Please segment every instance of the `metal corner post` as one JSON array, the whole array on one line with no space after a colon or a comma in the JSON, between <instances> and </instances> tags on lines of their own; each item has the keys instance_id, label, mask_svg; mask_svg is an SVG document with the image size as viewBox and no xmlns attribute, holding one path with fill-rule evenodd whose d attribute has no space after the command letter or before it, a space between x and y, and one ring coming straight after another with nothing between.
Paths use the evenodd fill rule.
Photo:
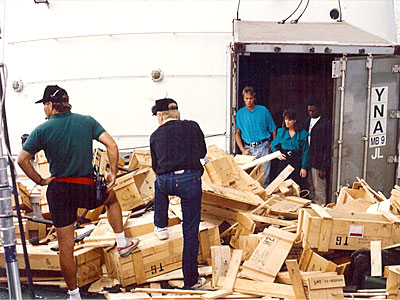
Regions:
<instances>
[{"instance_id":1,"label":"metal corner post","mask_svg":"<svg viewBox=\"0 0 400 300\"><path fill-rule=\"evenodd\" d=\"M366 88L367 88L366 99L366 116L365 133L362 139L364 143L363 164L363 169L362 176L364 180L367 180L367 164L368 158L369 128L371 118L370 113L371 106L372 74L372 68L373 58L371 54L369 54L366 61L366 68L368 71L368 80Z\"/></svg>"},{"instance_id":2,"label":"metal corner post","mask_svg":"<svg viewBox=\"0 0 400 300\"><path fill-rule=\"evenodd\" d=\"M8 163L3 154L2 142L4 137L2 132L0 132L0 208L1 242L4 249L4 253L7 278L9 293L9 300L17 300L22 299L22 293L17 259L15 226L13 220L13 214L11 198L11 187L9 186L7 170ZM3 99L3 94L2 81L0 76L0 99ZM4 121L1 117L0 122ZM3 105L0 109L3 110ZM18 198L14 201L17 202Z\"/></svg>"}]
</instances>

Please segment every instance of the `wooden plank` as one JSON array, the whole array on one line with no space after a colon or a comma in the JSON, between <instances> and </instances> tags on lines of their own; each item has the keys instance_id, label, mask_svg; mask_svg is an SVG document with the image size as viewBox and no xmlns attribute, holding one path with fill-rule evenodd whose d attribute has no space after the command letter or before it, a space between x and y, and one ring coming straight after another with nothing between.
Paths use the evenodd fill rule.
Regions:
<instances>
[{"instance_id":1,"label":"wooden plank","mask_svg":"<svg viewBox=\"0 0 400 300\"><path fill-rule=\"evenodd\" d=\"M181 279L185 278L183 276L182 268L177 270L171 271L167 273L157 276L147 279L146 283L172 280ZM212 266L202 266L198 268L199 276L207 276L212 274ZM212 246L211 248L215 247L219 247L217 246Z\"/></svg>"},{"instance_id":2,"label":"wooden plank","mask_svg":"<svg viewBox=\"0 0 400 300\"><path fill-rule=\"evenodd\" d=\"M293 288L291 285L278 283L268 282L255 281L241 278L237 278L234 287L234 291L242 293L268 297L274 297L284 299L295 299ZM226 277L220 277L218 284L222 286Z\"/></svg>"},{"instance_id":3,"label":"wooden plank","mask_svg":"<svg viewBox=\"0 0 400 300\"><path fill-rule=\"evenodd\" d=\"M308 284L308 278L311 278L317 276L321 277L322 276L328 276L337 275L336 272L325 272L317 271L305 272L300 270L300 274L302 279L303 285L303 286L307 286ZM289 272L285 271L287 272L279 272L277 276L276 277L276 281L274 282L281 283L291 285L292 283L290 277Z\"/></svg>"},{"instance_id":4,"label":"wooden plank","mask_svg":"<svg viewBox=\"0 0 400 300\"><path fill-rule=\"evenodd\" d=\"M260 216L255 214L247 213L241 213L238 215L238 219L240 214L243 215L252 220L259 223L263 223L272 225L285 226L290 226L295 225L298 223L296 221L284 220L264 216Z\"/></svg>"},{"instance_id":5,"label":"wooden plank","mask_svg":"<svg viewBox=\"0 0 400 300\"><path fill-rule=\"evenodd\" d=\"M345 287L345 280L343 275L336 275L332 276L316 276L308 279L308 286L310 290L324 289L341 287Z\"/></svg>"},{"instance_id":6,"label":"wooden plank","mask_svg":"<svg viewBox=\"0 0 400 300\"><path fill-rule=\"evenodd\" d=\"M211 163L213 166L216 173L218 175L210 178L214 181L213 182L223 185L221 186L228 186L234 182L235 180L234 173L229 162L227 157L223 157L209 162L207 165Z\"/></svg>"},{"instance_id":7,"label":"wooden plank","mask_svg":"<svg viewBox=\"0 0 400 300\"><path fill-rule=\"evenodd\" d=\"M195 294L200 295L205 294L210 292L206 290L193 290L173 289L162 289L142 288L135 288L134 291L135 292L155 293L161 293L166 294L170 293L171 294Z\"/></svg>"},{"instance_id":8,"label":"wooden plank","mask_svg":"<svg viewBox=\"0 0 400 300\"><path fill-rule=\"evenodd\" d=\"M227 273L226 278L223 285L222 284L222 289L202 295L201 298L204 299L214 299L228 295L232 293L241 262L243 253L243 250L233 250L232 256L229 265Z\"/></svg>"},{"instance_id":9,"label":"wooden plank","mask_svg":"<svg viewBox=\"0 0 400 300\"><path fill-rule=\"evenodd\" d=\"M238 165L242 165L250 162L255 160L256 158L256 156L248 155L236 154L233 159L234 159L234 162Z\"/></svg>"},{"instance_id":10,"label":"wooden plank","mask_svg":"<svg viewBox=\"0 0 400 300\"><path fill-rule=\"evenodd\" d=\"M211 262L211 256L210 245L209 234L208 229L204 229L200 231L199 232L199 239L201 250L202 255L203 257L203 261L207 262L207 264L210 264Z\"/></svg>"},{"instance_id":11,"label":"wooden plank","mask_svg":"<svg viewBox=\"0 0 400 300\"><path fill-rule=\"evenodd\" d=\"M386 290L391 297L389 298L393 298L398 299L398 298L400 294L400 266L396 265L398 266L390 266L388 267L388 271L386 285Z\"/></svg>"},{"instance_id":12,"label":"wooden plank","mask_svg":"<svg viewBox=\"0 0 400 300\"><path fill-rule=\"evenodd\" d=\"M279 187L282 182L294 171L294 168L290 165L288 165L270 184L265 190L265 191L267 195L271 195L275 190L275 189Z\"/></svg>"},{"instance_id":13,"label":"wooden plank","mask_svg":"<svg viewBox=\"0 0 400 300\"><path fill-rule=\"evenodd\" d=\"M225 284L221 287L228 290L232 290L234 285L239 268L241 264L243 254L243 250L233 250L232 256L229 264L228 271L227 271Z\"/></svg>"},{"instance_id":14,"label":"wooden plank","mask_svg":"<svg viewBox=\"0 0 400 300\"><path fill-rule=\"evenodd\" d=\"M230 248L229 246L212 246L211 249L212 274L212 287L216 287L219 277L224 276L226 276L230 262L231 257Z\"/></svg>"},{"instance_id":15,"label":"wooden plank","mask_svg":"<svg viewBox=\"0 0 400 300\"><path fill-rule=\"evenodd\" d=\"M308 263L307 268L304 270L308 272L311 271L318 271L329 272L336 271L337 269L337 265L331 261L328 260L323 257L315 252L312 251L312 254Z\"/></svg>"},{"instance_id":16,"label":"wooden plank","mask_svg":"<svg viewBox=\"0 0 400 300\"><path fill-rule=\"evenodd\" d=\"M189 295L163 295L159 297L152 297L152 300L165 300L169 299L174 300L181 299L185 300L192 299L202 299L200 296L196 295L191 295L187 294ZM237 293L233 293L233 294L225 296L224 295L224 299L232 299L236 300L241 299L250 299L250 300L254 299L254 296L253 295L249 295Z\"/></svg>"},{"instance_id":17,"label":"wooden plank","mask_svg":"<svg viewBox=\"0 0 400 300\"><path fill-rule=\"evenodd\" d=\"M134 272L136 279L137 284L141 284L145 282L146 282L146 276L145 267L143 261L142 253L139 251L134 251L130 256L131 260L132 258Z\"/></svg>"},{"instance_id":18,"label":"wooden plank","mask_svg":"<svg viewBox=\"0 0 400 300\"><path fill-rule=\"evenodd\" d=\"M269 282L273 282L276 276L283 264L297 236L296 234L284 231L270 226L264 232L264 236L251 256L249 260L245 261L243 265L243 270L241 274L245 277L256 280L261 280Z\"/></svg>"},{"instance_id":19,"label":"wooden plank","mask_svg":"<svg viewBox=\"0 0 400 300\"><path fill-rule=\"evenodd\" d=\"M307 299L304 289L302 280L299 269L298 264L296 260L286 260L286 264L290 277L296 299Z\"/></svg>"},{"instance_id":20,"label":"wooden plank","mask_svg":"<svg viewBox=\"0 0 400 300\"><path fill-rule=\"evenodd\" d=\"M337 276L323 277L314 277L308 279L308 285L309 299L313 300L322 299L344 299L343 288L345 286L344 275L335 275Z\"/></svg>"},{"instance_id":21,"label":"wooden plank","mask_svg":"<svg viewBox=\"0 0 400 300\"><path fill-rule=\"evenodd\" d=\"M239 239L239 245L238 249L242 249L244 251L243 258L244 260L248 260L254 251L257 246L259 242L263 237L263 235L261 234L251 234L248 236L240 236Z\"/></svg>"},{"instance_id":22,"label":"wooden plank","mask_svg":"<svg viewBox=\"0 0 400 300\"><path fill-rule=\"evenodd\" d=\"M157 282L153 282L151 283L150 284L150 288L153 289L161 289L161 284ZM152 298L157 297L162 295L162 293L158 292L155 292L151 293L151 296Z\"/></svg>"},{"instance_id":23,"label":"wooden plank","mask_svg":"<svg viewBox=\"0 0 400 300\"><path fill-rule=\"evenodd\" d=\"M329 250L330 244L330 240L332 233L332 229L333 223L332 218L325 210L318 206L313 206L312 204L312 207L318 214L321 218L321 223L320 230L318 247L318 251L322 252L326 252Z\"/></svg>"},{"instance_id":24,"label":"wooden plank","mask_svg":"<svg viewBox=\"0 0 400 300\"><path fill-rule=\"evenodd\" d=\"M280 150L275 152L271 153L259 158L252 161L248 163L239 166L244 170L246 170L250 168L254 167L259 164L264 164L262 163L270 161L280 156L281 154Z\"/></svg>"},{"instance_id":25,"label":"wooden plank","mask_svg":"<svg viewBox=\"0 0 400 300\"><path fill-rule=\"evenodd\" d=\"M381 245L381 241L371 241L370 252L371 250L371 275L372 277L376 276L381 277L382 275L382 264Z\"/></svg>"}]
</instances>

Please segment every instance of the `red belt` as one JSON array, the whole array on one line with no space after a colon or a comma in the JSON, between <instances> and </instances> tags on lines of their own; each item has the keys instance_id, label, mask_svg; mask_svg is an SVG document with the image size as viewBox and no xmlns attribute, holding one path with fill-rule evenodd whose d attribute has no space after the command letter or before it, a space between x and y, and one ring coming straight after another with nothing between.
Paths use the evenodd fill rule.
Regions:
<instances>
[{"instance_id":1,"label":"red belt","mask_svg":"<svg viewBox=\"0 0 400 300\"><path fill-rule=\"evenodd\" d=\"M61 182L65 182L78 184L95 185L95 183L93 179L86 177L62 177L58 178L55 178L54 181Z\"/></svg>"}]
</instances>

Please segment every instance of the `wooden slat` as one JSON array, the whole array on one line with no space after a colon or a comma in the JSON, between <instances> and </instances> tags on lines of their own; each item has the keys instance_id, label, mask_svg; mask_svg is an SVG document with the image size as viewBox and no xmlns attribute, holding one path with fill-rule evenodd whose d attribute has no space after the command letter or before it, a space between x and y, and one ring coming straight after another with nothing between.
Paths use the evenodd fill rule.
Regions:
<instances>
[{"instance_id":1,"label":"wooden slat","mask_svg":"<svg viewBox=\"0 0 400 300\"><path fill-rule=\"evenodd\" d=\"M295 260L286 260L286 264L290 277L296 299L306 299L306 295L304 289L302 280L297 261Z\"/></svg>"},{"instance_id":2,"label":"wooden slat","mask_svg":"<svg viewBox=\"0 0 400 300\"><path fill-rule=\"evenodd\" d=\"M281 152L279 151L275 151L277 152L274 152L259 158L252 161L248 163L239 166L244 170L246 170L256 166L259 164L270 161L280 156L281 154Z\"/></svg>"},{"instance_id":3,"label":"wooden slat","mask_svg":"<svg viewBox=\"0 0 400 300\"><path fill-rule=\"evenodd\" d=\"M146 282L146 276L145 267L143 261L142 253L139 251L134 251L130 256L133 262L134 273L136 278L137 283L140 284Z\"/></svg>"},{"instance_id":4,"label":"wooden slat","mask_svg":"<svg viewBox=\"0 0 400 300\"><path fill-rule=\"evenodd\" d=\"M237 278L234 287L234 291L242 293L268 297L274 297L284 299L295 299L293 288L291 285L278 283L267 282L255 281L241 278ZM224 283L225 277L220 277L218 284L221 285Z\"/></svg>"},{"instance_id":5,"label":"wooden slat","mask_svg":"<svg viewBox=\"0 0 400 300\"><path fill-rule=\"evenodd\" d=\"M370 252L371 250L371 276L375 276L379 277L382 276L382 264L381 245L381 241L371 241Z\"/></svg>"},{"instance_id":6,"label":"wooden slat","mask_svg":"<svg viewBox=\"0 0 400 300\"><path fill-rule=\"evenodd\" d=\"M216 287L219 277L224 276L226 276L230 262L231 258L230 247L228 246L212 246L211 249L212 274L212 287Z\"/></svg>"},{"instance_id":7,"label":"wooden slat","mask_svg":"<svg viewBox=\"0 0 400 300\"><path fill-rule=\"evenodd\" d=\"M288 165L270 184L265 190L265 191L267 195L271 195L275 190L275 189L279 187L282 182L294 171L294 168L290 165Z\"/></svg>"},{"instance_id":8,"label":"wooden slat","mask_svg":"<svg viewBox=\"0 0 400 300\"><path fill-rule=\"evenodd\" d=\"M206 299L214 299L228 295L232 293L241 262L243 253L243 250L234 250L231 259L224 284L222 285L222 289L202 295L201 298Z\"/></svg>"}]
</instances>

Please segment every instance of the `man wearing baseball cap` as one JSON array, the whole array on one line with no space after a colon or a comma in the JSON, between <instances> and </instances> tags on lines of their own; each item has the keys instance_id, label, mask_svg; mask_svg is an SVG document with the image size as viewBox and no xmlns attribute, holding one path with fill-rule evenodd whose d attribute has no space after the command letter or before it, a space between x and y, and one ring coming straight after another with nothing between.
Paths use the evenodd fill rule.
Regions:
<instances>
[{"instance_id":1,"label":"man wearing baseball cap","mask_svg":"<svg viewBox=\"0 0 400 300\"><path fill-rule=\"evenodd\" d=\"M76 279L77 271L73 257L74 245L74 225L78 208L92 209L104 204L107 210L108 220L114 231L120 256L127 256L136 248L139 241L135 238L126 238L123 231L122 212L118 201L113 196L107 199L108 195L104 195L98 199L93 178L92 153L92 141L96 140L100 142L106 147L111 171L106 175L107 187L107 194L111 191L115 183L118 160L118 148L114 140L94 118L70 112L72 107L69 103L69 97L66 90L56 85L50 85L45 88L43 98L34 103L43 103L47 121L35 128L26 141L18 157L18 163L27 176L37 184L43 186L48 186L46 195L53 223L56 229L58 239L60 264L62 272L69 290L70 299L81 299ZM31 163L31 159L39 150L44 150L50 166L51 177L44 178L36 171Z\"/></svg>"},{"instance_id":2,"label":"man wearing baseball cap","mask_svg":"<svg viewBox=\"0 0 400 300\"><path fill-rule=\"evenodd\" d=\"M180 114L176 101L170 98L158 99L152 109L152 113L157 116L159 127L152 134L150 138L150 146L153 171L158 175L155 184L154 219L154 233L161 240L168 239L168 215L169 195L180 196L183 215L183 233L184 243L182 261L182 266L184 278L184 289L201 287L206 281L204 277L199 277L197 260L199 247L199 241L198 237L201 212L202 183L200 178L204 171L200 159L205 157L207 150L203 133L196 122L188 120L180 120Z\"/></svg>"}]
</instances>

